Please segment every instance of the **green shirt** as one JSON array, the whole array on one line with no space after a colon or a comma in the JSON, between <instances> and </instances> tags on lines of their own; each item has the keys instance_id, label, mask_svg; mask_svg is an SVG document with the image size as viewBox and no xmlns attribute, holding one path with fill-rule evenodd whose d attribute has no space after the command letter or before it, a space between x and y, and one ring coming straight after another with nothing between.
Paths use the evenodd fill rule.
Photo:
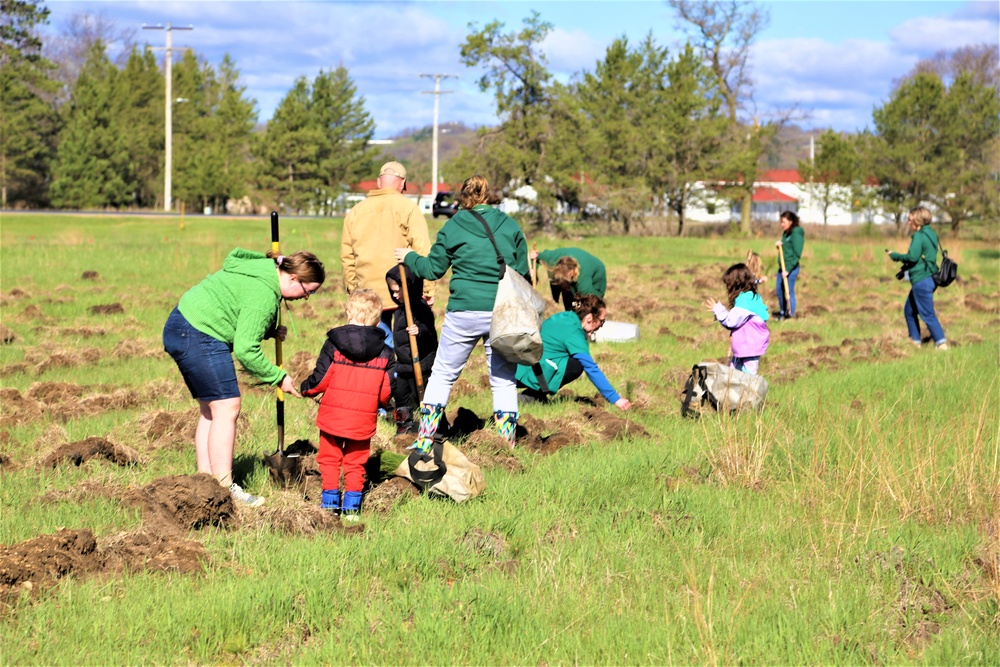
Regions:
<instances>
[{"instance_id":1,"label":"green shirt","mask_svg":"<svg viewBox=\"0 0 1000 667\"><path fill-rule=\"evenodd\" d=\"M937 272L938 268L936 263L939 241L935 231L928 226L924 226L912 234L909 250L905 254L893 252L889 253L891 260L903 262L903 268L907 269L911 285Z\"/></svg>"},{"instance_id":2,"label":"green shirt","mask_svg":"<svg viewBox=\"0 0 1000 667\"><path fill-rule=\"evenodd\" d=\"M460 210L439 231L428 255L424 257L414 252L407 253L403 263L418 276L426 280L439 280L451 266L452 274L449 284L450 294L447 306L447 311L493 311L500 274L496 252L481 222L466 210ZM525 276L530 276L527 261L527 243L516 221L492 206L478 205L473 208L485 219L495 238L497 246L509 270L514 270Z\"/></svg>"},{"instance_id":3,"label":"green shirt","mask_svg":"<svg viewBox=\"0 0 1000 667\"><path fill-rule=\"evenodd\" d=\"M786 269L789 273L795 269L799 264L804 245L804 231L802 227L796 226L783 233L781 239Z\"/></svg>"},{"instance_id":4,"label":"green shirt","mask_svg":"<svg viewBox=\"0 0 1000 667\"><path fill-rule=\"evenodd\" d=\"M179 311L194 328L231 346L236 358L249 373L271 385L278 385L286 374L264 356L260 342L274 326L280 301L280 285L275 261L261 253L235 248L224 262L222 270L210 275L183 295L178 306Z\"/></svg>"},{"instance_id":5,"label":"green shirt","mask_svg":"<svg viewBox=\"0 0 1000 667\"><path fill-rule=\"evenodd\" d=\"M553 266L563 257L568 256L576 259L580 267L580 274L576 282L571 284L573 293L592 294L604 298L606 292L607 282L606 268L603 262L595 256L579 248L560 248L539 252L538 259L549 267Z\"/></svg>"},{"instance_id":6,"label":"green shirt","mask_svg":"<svg viewBox=\"0 0 1000 667\"><path fill-rule=\"evenodd\" d=\"M553 393L561 387L569 359L574 354L590 355L589 344L579 316L574 311L566 311L553 315L544 321L541 328L541 334L543 342L543 354L539 363L549 388ZM535 390L540 389L536 376L531 367L519 365L516 371L516 379L525 386Z\"/></svg>"}]
</instances>

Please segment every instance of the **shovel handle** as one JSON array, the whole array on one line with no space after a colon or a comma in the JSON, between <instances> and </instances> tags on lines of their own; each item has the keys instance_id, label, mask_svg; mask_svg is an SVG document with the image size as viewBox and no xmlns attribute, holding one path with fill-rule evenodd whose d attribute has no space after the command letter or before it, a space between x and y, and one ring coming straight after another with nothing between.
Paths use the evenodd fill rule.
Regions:
<instances>
[{"instance_id":1,"label":"shovel handle","mask_svg":"<svg viewBox=\"0 0 1000 667\"><path fill-rule=\"evenodd\" d=\"M276 389L276 417L278 448L278 452L283 455L284 435L284 394L279 385ZM277 211L272 211L270 216L271 228L271 244L272 254L277 258L280 254L279 223L279 219ZM275 353L276 365L281 369L283 364L281 339L275 335ZM281 310L279 305L275 325L276 329L281 326Z\"/></svg>"},{"instance_id":2,"label":"shovel handle","mask_svg":"<svg viewBox=\"0 0 1000 667\"><path fill-rule=\"evenodd\" d=\"M412 355L414 377L417 385L418 393L422 395L423 385L422 370L419 361L419 354L415 335L410 334L409 339ZM413 326L413 319L408 291L405 265L400 264L400 286L403 297L406 320L408 328Z\"/></svg>"}]
</instances>

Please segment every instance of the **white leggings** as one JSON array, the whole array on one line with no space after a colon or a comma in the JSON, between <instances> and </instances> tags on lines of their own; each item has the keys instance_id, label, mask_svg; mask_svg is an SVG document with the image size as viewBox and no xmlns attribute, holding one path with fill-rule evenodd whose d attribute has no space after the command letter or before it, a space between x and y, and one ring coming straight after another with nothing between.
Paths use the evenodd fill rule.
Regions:
<instances>
[{"instance_id":1,"label":"white leggings","mask_svg":"<svg viewBox=\"0 0 1000 667\"><path fill-rule=\"evenodd\" d=\"M479 340L484 342L493 400L493 411L518 413L518 408L515 375L517 365L502 358L499 354L493 355L488 339L492 315L491 311L448 311L445 316L440 340L432 370L422 402L433 405L447 405L451 391Z\"/></svg>"}]
</instances>

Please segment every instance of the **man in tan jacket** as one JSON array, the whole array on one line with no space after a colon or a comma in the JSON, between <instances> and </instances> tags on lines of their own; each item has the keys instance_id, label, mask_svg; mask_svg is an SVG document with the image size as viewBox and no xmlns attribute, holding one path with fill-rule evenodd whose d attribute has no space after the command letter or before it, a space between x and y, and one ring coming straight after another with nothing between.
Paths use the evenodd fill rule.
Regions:
<instances>
[{"instance_id":1,"label":"man in tan jacket","mask_svg":"<svg viewBox=\"0 0 1000 667\"><path fill-rule=\"evenodd\" d=\"M384 309L382 319L391 333L391 316L396 307L388 291L385 275L397 263L393 252L396 247L408 247L425 256L429 253L430 245L427 223L418 206L402 194L406 187L406 170L400 163L393 161L382 165L376 184L377 188L368 192L366 199L355 205L345 218L342 237L341 255L345 288L350 293L362 288L374 289L381 297ZM429 305L433 304L435 283L425 280L423 298ZM416 299L421 295L409 295Z\"/></svg>"}]
</instances>

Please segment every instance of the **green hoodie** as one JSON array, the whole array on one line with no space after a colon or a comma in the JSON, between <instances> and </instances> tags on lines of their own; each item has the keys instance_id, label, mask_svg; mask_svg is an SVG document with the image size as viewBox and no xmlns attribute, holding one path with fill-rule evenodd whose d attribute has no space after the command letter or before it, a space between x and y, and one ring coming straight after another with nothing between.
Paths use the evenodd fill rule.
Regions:
<instances>
[{"instance_id":1,"label":"green hoodie","mask_svg":"<svg viewBox=\"0 0 1000 667\"><path fill-rule=\"evenodd\" d=\"M231 346L236 358L248 372L263 381L274 386L279 385L286 373L268 360L261 351L261 341L274 326L280 301L280 286L275 261L261 253L235 248L224 262L222 270L210 275L200 283L189 290L181 297L178 308L187 321L196 329Z\"/></svg>"},{"instance_id":2,"label":"green hoodie","mask_svg":"<svg viewBox=\"0 0 1000 667\"><path fill-rule=\"evenodd\" d=\"M423 280L439 280L451 266L452 274L449 285L450 292L447 311L492 311L496 297L499 274L496 252L481 222L466 210L460 210L439 231L427 257L411 252L405 256L404 264ZM496 243L509 270L513 269L523 276L529 276L526 240L516 221L492 206L478 205L473 208L485 219L495 237Z\"/></svg>"},{"instance_id":3,"label":"green hoodie","mask_svg":"<svg viewBox=\"0 0 1000 667\"><path fill-rule=\"evenodd\" d=\"M925 226L913 233L907 254L890 252L890 260L903 262L903 268L908 271L910 281L912 285L938 271L936 262L939 243L936 233L929 226Z\"/></svg>"},{"instance_id":4,"label":"green hoodie","mask_svg":"<svg viewBox=\"0 0 1000 667\"><path fill-rule=\"evenodd\" d=\"M804 246L804 229L800 226L796 226L787 231L783 232L781 239L782 243L781 251L783 251L786 270L790 273L799 265Z\"/></svg>"}]
</instances>

